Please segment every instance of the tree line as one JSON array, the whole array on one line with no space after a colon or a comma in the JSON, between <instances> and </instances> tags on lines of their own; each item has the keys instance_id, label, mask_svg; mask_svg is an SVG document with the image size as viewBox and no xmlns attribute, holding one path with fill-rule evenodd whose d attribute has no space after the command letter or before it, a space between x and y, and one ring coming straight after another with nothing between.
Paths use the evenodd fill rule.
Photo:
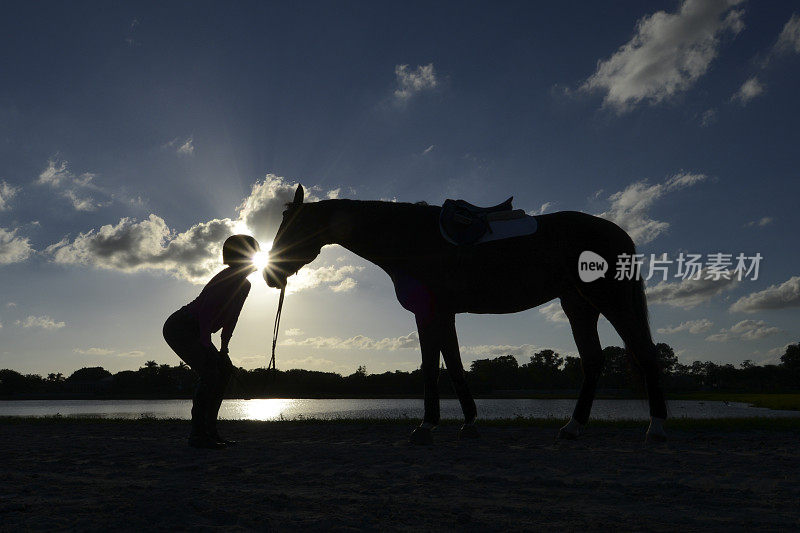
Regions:
<instances>
[{"instance_id":1,"label":"tree line","mask_svg":"<svg viewBox=\"0 0 800 533\"><path fill-rule=\"evenodd\" d=\"M114 374L100 367L81 368L67 377L57 372L46 375L24 374L8 369L0 370L0 399L77 397L98 398L191 398L196 382L196 374L184 363L174 366L148 361L143 367ZM362 365L355 373L345 376L337 373L297 369L272 371L262 368L249 370L236 368L226 395L234 398L277 397L413 397L422 395L423 377L419 369L410 372L398 371L370 375ZM669 345L661 343L657 345L658 361L664 372L664 386L668 392L716 391L733 392L800 392L800 343L788 346L777 364L758 365L746 360L739 366L696 361L687 365L680 363ZM545 349L534 354L523 365L512 355L474 360L467 371L467 382L476 396L521 396L540 393L571 394L576 392L582 375L580 359ZM604 368L599 384L600 391L618 395L639 394L644 392L636 365L622 347L610 346L604 349ZM446 370L440 374L440 387L444 397L453 393Z\"/></svg>"}]
</instances>

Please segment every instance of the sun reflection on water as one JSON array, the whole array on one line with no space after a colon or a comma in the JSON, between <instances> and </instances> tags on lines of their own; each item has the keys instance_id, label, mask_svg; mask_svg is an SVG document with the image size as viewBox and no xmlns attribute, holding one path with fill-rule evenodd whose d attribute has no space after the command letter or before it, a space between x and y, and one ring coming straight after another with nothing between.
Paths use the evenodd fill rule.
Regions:
<instances>
[{"instance_id":1,"label":"sun reflection on water","mask_svg":"<svg viewBox=\"0 0 800 533\"><path fill-rule=\"evenodd\" d=\"M298 400L294 399L253 399L251 400L239 400L227 401L223 403L223 411L220 418L230 419L270 421L293 417L289 414L297 406Z\"/></svg>"}]
</instances>

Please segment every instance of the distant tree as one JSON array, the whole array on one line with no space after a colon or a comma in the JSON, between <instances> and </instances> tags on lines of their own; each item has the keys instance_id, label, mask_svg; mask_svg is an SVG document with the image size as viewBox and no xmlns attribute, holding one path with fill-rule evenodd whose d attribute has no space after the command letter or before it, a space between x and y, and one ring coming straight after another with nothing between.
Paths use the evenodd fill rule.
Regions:
<instances>
[{"instance_id":1,"label":"distant tree","mask_svg":"<svg viewBox=\"0 0 800 533\"><path fill-rule=\"evenodd\" d=\"M58 383L63 382L65 379L62 373L58 372L60 373L49 373L47 377L47 382Z\"/></svg>"},{"instance_id":2,"label":"distant tree","mask_svg":"<svg viewBox=\"0 0 800 533\"><path fill-rule=\"evenodd\" d=\"M535 353L534 355L530 357L530 361L529 365L534 368L541 370L541 371L552 372L558 371L565 360L557 353L550 349L546 349Z\"/></svg>"},{"instance_id":3,"label":"distant tree","mask_svg":"<svg viewBox=\"0 0 800 533\"><path fill-rule=\"evenodd\" d=\"M800 370L800 343L792 344L787 346L785 353L780 357L781 365L789 369L796 370Z\"/></svg>"},{"instance_id":4,"label":"distant tree","mask_svg":"<svg viewBox=\"0 0 800 533\"><path fill-rule=\"evenodd\" d=\"M747 370L751 369L756 368L756 365L754 364L752 360L748 359L743 361L740 365L743 370Z\"/></svg>"},{"instance_id":5,"label":"distant tree","mask_svg":"<svg viewBox=\"0 0 800 533\"><path fill-rule=\"evenodd\" d=\"M660 367L664 373L669 374L673 373L678 363L678 359L673 350L667 343L658 343L656 346L656 356Z\"/></svg>"},{"instance_id":6,"label":"distant tree","mask_svg":"<svg viewBox=\"0 0 800 533\"><path fill-rule=\"evenodd\" d=\"M76 371L66 379L67 382L82 381L98 381L112 375L110 372L100 367L85 367Z\"/></svg>"}]
</instances>

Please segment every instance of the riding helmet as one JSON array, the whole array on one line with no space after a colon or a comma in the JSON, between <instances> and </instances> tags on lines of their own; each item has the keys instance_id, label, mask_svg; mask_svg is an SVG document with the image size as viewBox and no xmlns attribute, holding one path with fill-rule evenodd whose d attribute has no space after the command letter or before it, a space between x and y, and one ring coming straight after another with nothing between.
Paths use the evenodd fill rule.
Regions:
<instances>
[{"instance_id":1,"label":"riding helmet","mask_svg":"<svg viewBox=\"0 0 800 533\"><path fill-rule=\"evenodd\" d=\"M237 234L226 239L223 245L222 256L223 254L223 263L229 265L245 263L251 262L255 254L260 251L260 247L256 239L250 235Z\"/></svg>"}]
</instances>

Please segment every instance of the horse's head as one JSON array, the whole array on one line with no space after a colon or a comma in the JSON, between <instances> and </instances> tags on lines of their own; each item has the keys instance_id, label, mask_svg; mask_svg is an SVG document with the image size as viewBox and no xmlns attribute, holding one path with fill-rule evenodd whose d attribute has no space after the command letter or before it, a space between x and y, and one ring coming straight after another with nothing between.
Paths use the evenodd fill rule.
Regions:
<instances>
[{"instance_id":1,"label":"horse's head","mask_svg":"<svg viewBox=\"0 0 800 533\"><path fill-rule=\"evenodd\" d=\"M293 202L289 204L283 214L283 218L269 254L269 263L263 274L268 286L275 288L282 288L286 286L286 279L297 272L301 267L311 262L318 256L323 245L318 224L311 218L308 205L303 204L304 191L302 185L298 185Z\"/></svg>"}]
</instances>

